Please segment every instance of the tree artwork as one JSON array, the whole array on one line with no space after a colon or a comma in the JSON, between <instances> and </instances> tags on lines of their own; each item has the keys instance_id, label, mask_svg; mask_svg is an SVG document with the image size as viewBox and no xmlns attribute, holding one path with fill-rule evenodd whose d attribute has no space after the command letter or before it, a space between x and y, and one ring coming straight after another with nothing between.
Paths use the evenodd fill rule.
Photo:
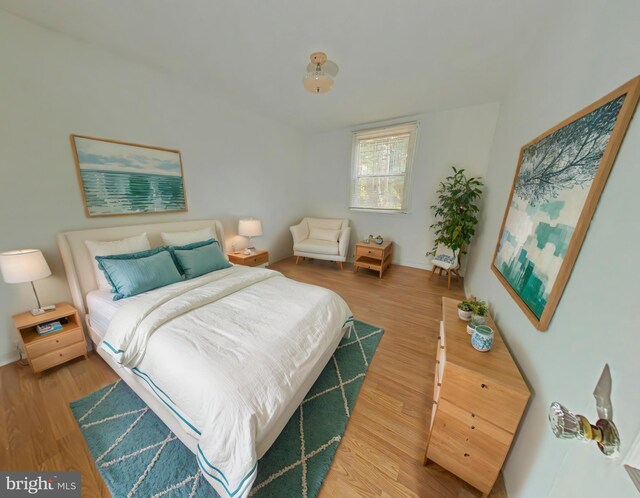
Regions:
<instances>
[{"instance_id":1,"label":"tree artwork","mask_svg":"<svg viewBox=\"0 0 640 498\"><path fill-rule=\"evenodd\" d=\"M600 196L640 97L640 75L521 148L519 163L493 259L492 270L537 329L546 330L560 299Z\"/></svg>"},{"instance_id":2,"label":"tree artwork","mask_svg":"<svg viewBox=\"0 0 640 498\"><path fill-rule=\"evenodd\" d=\"M524 153L520 172L515 185L515 193L523 199L527 199L532 205L557 197L559 191L586 186L592 181L608 142L625 97L623 95L559 130L527 148Z\"/></svg>"}]
</instances>

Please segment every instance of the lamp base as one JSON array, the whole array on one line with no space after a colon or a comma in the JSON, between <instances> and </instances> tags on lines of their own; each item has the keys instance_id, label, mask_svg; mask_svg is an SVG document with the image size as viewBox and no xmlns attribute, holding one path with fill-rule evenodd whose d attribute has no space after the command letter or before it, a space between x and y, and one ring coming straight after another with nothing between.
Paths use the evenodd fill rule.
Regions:
<instances>
[{"instance_id":1,"label":"lamp base","mask_svg":"<svg viewBox=\"0 0 640 498\"><path fill-rule=\"evenodd\" d=\"M34 308L29 312L33 315L31 316L36 316L41 315L49 311L52 311L56 309L55 305L49 305L41 308Z\"/></svg>"}]
</instances>

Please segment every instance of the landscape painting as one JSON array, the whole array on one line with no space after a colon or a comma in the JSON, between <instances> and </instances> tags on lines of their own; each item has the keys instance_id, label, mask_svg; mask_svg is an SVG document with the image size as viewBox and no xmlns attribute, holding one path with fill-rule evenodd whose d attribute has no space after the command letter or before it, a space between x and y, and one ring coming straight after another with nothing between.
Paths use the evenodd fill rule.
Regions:
<instances>
[{"instance_id":1,"label":"landscape painting","mask_svg":"<svg viewBox=\"0 0 640 498\"><path fill-rule=\"evenodd\" d=\"M546 330L568 279L602 190L638 101L640 78L636 78L523 147L520 154L519 164L493 260L492 269L529 318L539 330Z\"/></svg>"},{"instance_id":2,"label":"landscape painting","mask_svg":"<svg viewBox=\"0 0 640 498\"><path fill-rule=\"evenodd\" d=\"M81 136L71 134L71 141L84 200L86 213L90 217L183 211L187 210L180 151Z\"/></svg>"}]
</instances>

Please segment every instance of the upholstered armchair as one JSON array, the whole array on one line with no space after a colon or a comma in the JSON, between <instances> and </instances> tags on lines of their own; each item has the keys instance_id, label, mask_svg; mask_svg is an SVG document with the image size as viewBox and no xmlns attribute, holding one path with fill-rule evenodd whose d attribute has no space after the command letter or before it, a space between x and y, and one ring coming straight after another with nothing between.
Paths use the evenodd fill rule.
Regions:
<instances>
[{"instance_id":1,"label":"upholstered armchair","mask_svg":"<svg viewBox=\"0 0 640 498\"><path fill-rule=\"evenodd\" d=\"M297 265L301 258L321 259L337 262L342 270L347 257L351 229L347 219L322 219L305 217L299 224L289 227L293 237L293 247Z\"/></svg>"}]
</instances>

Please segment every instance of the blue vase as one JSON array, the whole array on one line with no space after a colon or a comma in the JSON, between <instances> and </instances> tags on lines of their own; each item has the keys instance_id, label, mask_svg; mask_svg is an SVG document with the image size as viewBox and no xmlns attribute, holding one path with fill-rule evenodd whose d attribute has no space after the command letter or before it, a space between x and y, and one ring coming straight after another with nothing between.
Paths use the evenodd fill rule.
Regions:
<instances>
[{"instance_id":1,"label":"blue vase","mask_svg":"<svg viewBox=\"0 0 640 498\"><path fill-rule=\"evenodd\" d=\"M471 338L471 343L474 348L479 351L484 352L488 351L492 348L494 339L494 332L489 326L485 325L479 325L475 327L475 328Z\"/></svg>"}]
</instances>

